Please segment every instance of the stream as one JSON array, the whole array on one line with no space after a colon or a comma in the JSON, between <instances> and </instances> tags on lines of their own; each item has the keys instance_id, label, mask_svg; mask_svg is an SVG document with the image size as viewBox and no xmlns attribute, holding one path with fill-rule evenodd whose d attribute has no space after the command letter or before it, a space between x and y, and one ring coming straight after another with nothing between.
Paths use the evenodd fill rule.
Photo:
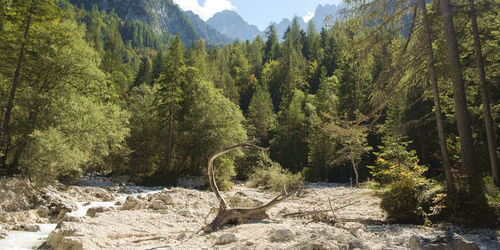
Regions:
<instances>
[{"instance_id":1,"label":"stream","mask_svg":"<svg viewBox=\"0 0 500 250\"><path fill-rule=\"evenodd\" d=\"M57 224L34 224L40 227L38 232L16 231L7 231L7 237L4 239L0 239L0 249L24 250L27 249L36 249L42 245L47 239L50 233L56 228ZM162 188L150 188L138 186L123 186L132 191L132 194L117 194L117 198L115 200L106 202L75 202L77 209L67 214L76 217L84 217L89 209L95 207L112 207L119 208L123 205L116 205L117 200L122 204L123 204L128 196L132 196L136 197L140 195L146 196L152 194L160 192ZM100 184L95 186L101 186Z\"/></svg>"}]
</instances>

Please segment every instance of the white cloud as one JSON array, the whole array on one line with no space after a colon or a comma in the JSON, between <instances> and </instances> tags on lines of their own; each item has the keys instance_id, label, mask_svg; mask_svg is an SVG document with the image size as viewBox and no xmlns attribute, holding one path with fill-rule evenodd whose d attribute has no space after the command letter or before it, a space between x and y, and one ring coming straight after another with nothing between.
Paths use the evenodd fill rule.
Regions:
<instances>
[{"instance_id":1,"label":"white cloud","mask_svg":"<svg viewBox=\"0 0 500 250\"><path fill-rule=\"evenodd\" d=\"M316 12L311 12L313 11L309 12L303 17L304 22L306 22L306 23L314 17L315 13Z\"/></svg>"},{"instance_id":2,"label":"white cloud","mask_svg":"<svg viewBox=\"0 0 500 250\"><path fill-rule=\"evenodd\" d=\"M174 2L180 6L184 11L190 10L192 11L205 21L211 17L215 14L224 10L233 10L237 8L228 0L206 0L204 4L200 5L197 0L174 0Z\"/></svg>"}]
</instances>

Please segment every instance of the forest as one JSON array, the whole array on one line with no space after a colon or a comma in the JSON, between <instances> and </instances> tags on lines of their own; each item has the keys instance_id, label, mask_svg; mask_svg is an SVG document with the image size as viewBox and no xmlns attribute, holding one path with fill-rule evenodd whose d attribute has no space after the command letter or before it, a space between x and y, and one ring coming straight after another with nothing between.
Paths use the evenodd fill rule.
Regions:
<instances>
[{"instance_id":1,"label":"forest","mask_svg":"<svg viewBox=\"0 0 500 250\"><path fill-rule=\"evenodd\" d=\"M382 196L381 207L393 218L399 221L421 224L444 220L474 225L496 223L492 218L500 206L500 172L498 160L500 140L500 0L371 0L346 0L341 18L324 20L328 27L318 31L312 21L306 31L300 28L296 17L283 37L278 37L274 26L268 26L265 37L225 44L212 44L201 40L185 43L180 36L161 35L145 23L121 18L113 11L98 10L97 6L72 5L68 0L0 0L0 176L23 176L42 186L58 182L71 182L84 174L122 176L142 185L174 185L179 177L206 176L207 158L222 148L246 141L269 149L267 153L251 150L234 151L215 160L215 172L220 189L231 189L233 180L249 180L255 185L277 190L298 188L302 182L335 182L366 186L378 190Z\"/></svg>"}]
</instances>

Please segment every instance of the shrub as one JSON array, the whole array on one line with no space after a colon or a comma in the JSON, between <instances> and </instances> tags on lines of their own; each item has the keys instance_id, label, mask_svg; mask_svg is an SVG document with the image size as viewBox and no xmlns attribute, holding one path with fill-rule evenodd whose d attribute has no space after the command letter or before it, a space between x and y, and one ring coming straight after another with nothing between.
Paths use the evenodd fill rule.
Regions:
<instances>
[{"instance_id":1,"label":"shrub","mask_svg":"<svg viewBox=\"0 0 500 250\"><path fill-rule=\"evenodd\" d=\"M217 185L219 189L223 191L231 189L233 187L233 183L231 181L232 178L236 176L235 166L234 165L234 161L228 158L222 157L215 159L214 166L214 172L216 180Z\"/></svg>"},{"instance_id":2,"label":"shrub","mask_svg":"<svg viewBox=\"0 0 500 250\"><path fill-rule=\"evenodd\" d=\"M376 153L378 157L376 166L370 167L373 171L372 174L379 179L384 187L385 191L382 196L381 208L388 212L388 217L402 223L430 224L426 211L429 211L435 193L438 189L427 179L423 175L427 168L418 164L418 160L414 151L405 150L409 142L403 142L398 138L389 138L384 141L385 145L381 153Z\"/></svg>"},{"instance_id":3,"label":"shrub","mask_svg":"<svg viewBox=\"0 0 500 250\"><path fill-rule=\"evenodd\" d=\"M296 189L303 185L303 177L301 173L293 174L287 170L283 169L278 163L274 163L270 165L271 166L256 169L254 173L250 175L249 182L246 184L251 187L260 187L271 190L276 191L283 191L283 187L288 191Z\"/></svg>"}]
</instances>

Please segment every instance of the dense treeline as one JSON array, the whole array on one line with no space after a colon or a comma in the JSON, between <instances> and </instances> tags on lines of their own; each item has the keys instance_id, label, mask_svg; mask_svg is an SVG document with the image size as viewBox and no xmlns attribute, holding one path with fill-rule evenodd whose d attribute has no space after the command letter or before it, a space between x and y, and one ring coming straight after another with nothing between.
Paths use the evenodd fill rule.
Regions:
<instances>
[{"instance_id":1,"label":"dense treeline","mask_svg":"<svg viewBox=\"0 0 500 250\"><path fill-rule=\"evenodd\" d=\"M0 8L0 105L1 109L0 168L2 174L20 174L39 181L70 180L85 172L130 176L133 180L153 184L168 184L179 176L203 176L208 155L226 146L249 140L270 148L270 158L286 170L281 170L264 155L253 152L241 152L225 156L216 162L217 174L224 187L229 187L231 177L248 178L253 169L271 169L283 174L298 173L310 181L336 181L358 183L369 178L376 180L385 189L383 207L396 218L422 223L435 218L429 215L431 206L445 208L449 218L470 214L472 207L483 206L486 210L485 185L491 189L492 178L499 184L497 153L499 143L500 101L500 34L499 1L453 1L452 22L446 18L447 0L431 2L419 1L349 1L343 18L318 32L313 23L304 32L295 18L281 42L273 25L267 29L265 38L257 37L252 41L235 41L227 45L209 46L201 39L186 48L179 37L163 37L141 22L120 19L114 12L99 11L95 5L90 11L72 6L66 1L3 1ZM453 36L458 42L459 47L453 48Z\"/></svg>"}]
</instances>

